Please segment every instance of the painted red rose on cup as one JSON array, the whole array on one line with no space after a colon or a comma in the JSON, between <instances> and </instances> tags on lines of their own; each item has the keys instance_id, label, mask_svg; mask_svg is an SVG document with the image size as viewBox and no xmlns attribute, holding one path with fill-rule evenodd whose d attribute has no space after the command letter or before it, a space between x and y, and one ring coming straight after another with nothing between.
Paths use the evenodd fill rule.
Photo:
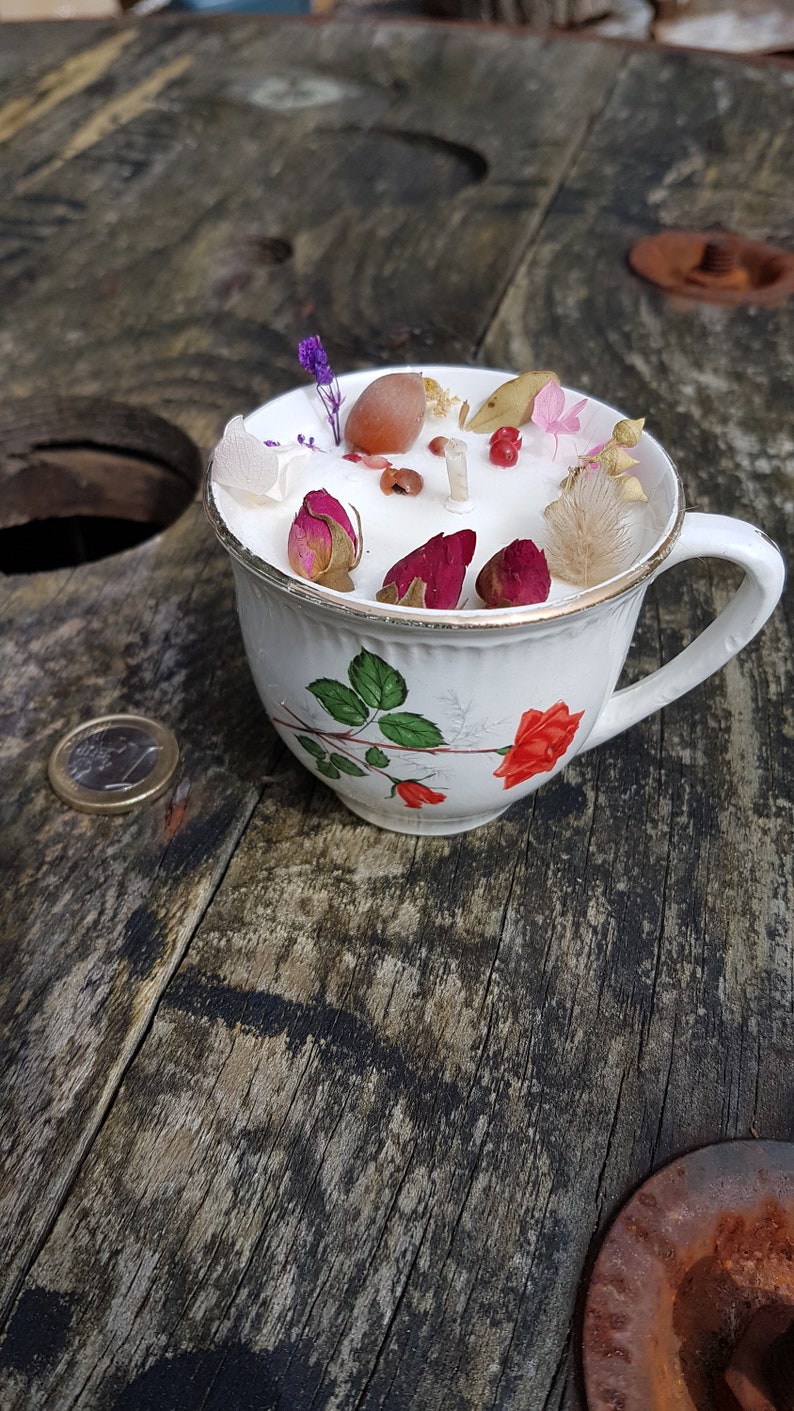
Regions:
<instances>
[{"instance_id":1,"label":"painted red rose on cup","mask_svg":"<svg viewBox=\"0 0 794 1411\"><path fill-rule=\"evenodd\" d=\"M503 788L508 789L524 782L537 774L550 771L571 745L584 712L570 713L565 703L560 701L545 711L527 710L521 717L513 745L508 750L493 775L504 780Z\"/></svg>"},{"instance_id":2,"label":"painted red rose on cup","mask_svg":"<svg viewBox=\"0 0 794 1411\"><path fill-rule=\"evenodd\" d=\"M438 804L444 801L446 796L442 793L433 790L418 781L409 780L398 783L395 788L396 793L408 808L418 809L427 804Z\"/></svg>"}]
</instances>

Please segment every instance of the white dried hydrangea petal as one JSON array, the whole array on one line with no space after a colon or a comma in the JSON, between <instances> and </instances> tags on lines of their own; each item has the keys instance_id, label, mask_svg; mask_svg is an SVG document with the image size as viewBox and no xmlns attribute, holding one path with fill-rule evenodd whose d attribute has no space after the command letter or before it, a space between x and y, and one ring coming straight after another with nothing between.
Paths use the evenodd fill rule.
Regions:
<instances>
[{"instance_id":1,"label":"white dried hydrangea petal","mask_svg":"<svg viewBox=\"0 0 794 1411\"><path fill-rule=\"evenodd\" d=\"M213 453L212 476L215 481L229 488L244 491L259 499L283 500L286 493L287 473L293 467L304 463L312 453L308 448L292 443L276 447L267 446L246 430L243 417L238 415L229 421Z\"/></svg>"}]
</instances>

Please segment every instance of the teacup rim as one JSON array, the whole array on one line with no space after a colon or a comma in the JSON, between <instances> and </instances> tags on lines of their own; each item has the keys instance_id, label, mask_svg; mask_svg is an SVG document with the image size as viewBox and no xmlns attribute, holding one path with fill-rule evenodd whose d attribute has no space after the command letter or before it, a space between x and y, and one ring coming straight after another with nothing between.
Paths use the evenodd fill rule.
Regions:
<instances>
[{"instance_id":1,"label":"teacup rim","mask_svg":"<svg viewBox=\"0 0 794 1411\"><path fill-rule=\"evenodd\" d=\"M256 577L298 602L329 610L346 618L376 624L448 631L493 629L525 626L569 618L623 596L653 577L671 552L681 531L685 512L684 490L678 467L669 453L651 433L644 431L643 436L653 443L672 473L674 502L665 530L648 551L622 572L602 583L561 600L514 608L447 610L405 608L358 598L291 576L254 553L230 529L215 500L212 482L212 455L208 459L203 482L203 505L210 523L219 541L228 554ZM354 369L340 377L340 382L347 376L403 370L386 368ZM509 379L516 376L513 371L472 366L470 370L491 372ZM456 366L451 364L428 364L429 373ZM565 390L598 401L602 400L564 384Z\"/></svg>"}]
</instances>

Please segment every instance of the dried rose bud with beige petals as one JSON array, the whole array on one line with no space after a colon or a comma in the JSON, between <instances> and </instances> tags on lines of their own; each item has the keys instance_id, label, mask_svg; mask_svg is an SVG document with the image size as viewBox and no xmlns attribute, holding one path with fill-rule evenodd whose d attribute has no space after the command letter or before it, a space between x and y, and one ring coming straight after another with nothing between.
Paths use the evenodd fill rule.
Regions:
<instances>
[{"instance_id":1,"label":"dried rose bud with beige petals","mask_svg":"<svg viewBox=\"0 0 794 1411\"><path fill-rule=\"evenodd\" d=\"M288 540L288 558L291 567L296 574L312 582L344 592L352 591L354 587L349 571L360 562L362 548L360 522L357 533L344 507L324 489L308 492L290 528Z\"/></svg>"}]
</instances>

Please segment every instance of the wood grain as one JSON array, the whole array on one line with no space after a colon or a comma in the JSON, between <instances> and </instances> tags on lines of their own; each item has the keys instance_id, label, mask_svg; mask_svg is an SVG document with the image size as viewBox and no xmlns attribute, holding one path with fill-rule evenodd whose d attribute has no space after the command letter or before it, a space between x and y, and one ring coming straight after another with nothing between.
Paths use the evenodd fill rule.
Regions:
<instances>
[{"instance_id":1,"label":"wood grain","mask_svg":"<svg viewBox=\"0 0 794 1411\"><path fill-rule=\"evenodd\" d=\"M727 1136L791 1137L791 641L785 610L734 664L695 693L593 754L492 826L459 838L415 840L365 826L279 750L254 698L234 631L227 570L193 509L160 539L113 562L8 585L5 605L11 784L4 838L16 879L4 979L5 1229L10 1236L0 1387L3 1408L289 1407L291 1411L581 1407L575 1359L578 1302L600 1230L635 1183L680 1150ZM567 380L649 418L678 459L696 507L746 515L783 539L789 537L792 309L722 310L676 306L631 276L623 256L630 240L660 224L717 222L780 240L791 213L781 129L786 72L685 56L426 25L261 25L242 18L225 24L143 26L118 62L128 86L184 53L193 59L161 112L150 111L68 163L74 218L45 228L24 191L7 204L33 221L7 271L30 271L0 317L20 396L52 379L58 391L141 399L209 444L223 418L294 381L294 342L317 327L344 363L476 357L497 366L559 365ZM177 729L192 786L186 824L175 832L168 801L128 820L96 821L65 813L43 784L47 747L73 719L117 705L151 710ZM630 671L651 670L701 627L730 590L725 576L706 564L662 577L643 611ZM7 153L15 180L64 147L59 109ZM61 170L41 185L46 211L67 198ZM275 237L292 256L260 262ZM53 365L52 346L65 338L71 357ZM83 237L103 222L100 252Z\"/></svg>"}]
</instances>

